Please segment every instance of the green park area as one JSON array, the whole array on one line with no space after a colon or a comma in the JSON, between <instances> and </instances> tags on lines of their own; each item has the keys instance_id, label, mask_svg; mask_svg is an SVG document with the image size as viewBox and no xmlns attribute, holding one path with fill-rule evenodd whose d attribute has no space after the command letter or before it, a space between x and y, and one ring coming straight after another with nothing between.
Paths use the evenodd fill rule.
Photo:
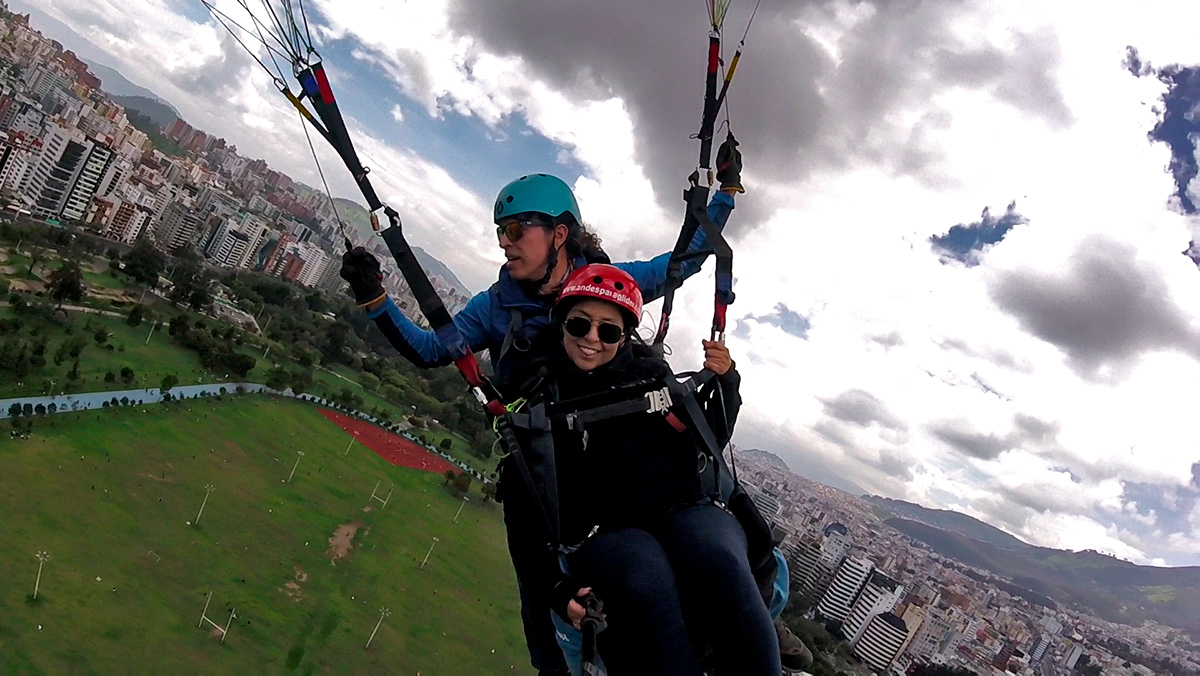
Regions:
<instances>
[{"instance_id":1,"label":"green park area","mask_svg":"<svg viewBox=\"0 0 1200 676\"><path fill-rule=\"evenodd\" d=\"M0 673L172 672L526 673L515 583L497 505L472 498L454 523L455 512L465 504L446 489L441 474L395 467L357 443L343 456L349 436L308 404L270 397L245 395L56 415L39 420L31 439L0 438L0 533L4 533L0 550ZM378 481L381 493L394 488L386 508L369 496ZM207 617L223 628L236 610L226 636L200 616L211 591ZM47 554L34 600L39 551ZM364 647L382 616L369 648Z\"/></svg>"}]
</instances>

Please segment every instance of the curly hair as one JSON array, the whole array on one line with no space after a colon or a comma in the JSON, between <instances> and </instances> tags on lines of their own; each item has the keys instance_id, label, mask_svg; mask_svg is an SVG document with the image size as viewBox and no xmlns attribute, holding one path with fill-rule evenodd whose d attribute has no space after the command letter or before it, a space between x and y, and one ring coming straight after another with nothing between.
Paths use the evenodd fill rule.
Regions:
<instances>
[{"instance_id":1,"label":"curly hair","mask_svg":"<svg viewBox=\"0 0 1200 676\"><path fill-rule=\"evenodd\" d=\"M570 217L563 221L569 226L569 234L565 245L568 253L572 258L582 256L590 263L611 263L609 257L603 250L600 237L586 225L575 221Z\"/></svg>"}]
</instances>

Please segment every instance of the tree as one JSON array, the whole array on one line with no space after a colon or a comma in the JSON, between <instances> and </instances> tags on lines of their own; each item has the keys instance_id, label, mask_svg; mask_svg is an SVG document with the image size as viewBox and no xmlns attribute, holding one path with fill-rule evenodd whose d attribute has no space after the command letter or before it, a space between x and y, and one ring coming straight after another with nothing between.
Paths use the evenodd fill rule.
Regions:
<instances>
[{"instance_id":1,"label":"tree","mask_svg":"<svg viewBox=\"0 0 1200 676\"><path fill-rule=\"evenodd\" d=\"M124 258L125 265L124 272L136 281L149 288L154 288L158 285L159 276L165 267L166 257L147 240L141 239L134 244L133 248Z\"/></svg>"},{"instance_id":2,"label":"tree","mask_svg":"<svg viewBox=\"0 0 1200 676\"><path fill-rule=\"evenodd\" d=\"M67 346L67 350L70 357L74 359L78 359L87 344L86 338L82 336L74 336Z\"/></svg>"},{"instance_id":3,"label":"tree","mask_svg":"<svg viewBox=\"0 0 1200 676\"><path fill-rule=\"evenodd\" d=\"M99 345L102 345L106 343L110 335L106 328L100 327L95 330L94 337L95 342Z\"/></svg>"},{"instance_id":4,"label":"tree","mask_svg":"<svg viewBox=\"0 0 1200 676\"><path fill-rule=\"evenodd\" d=\"M443 474L444 481L443 484L445 486L450 484L456 477L458 473L451 469L447 469ZM20 405L14 404L15 407Z\"/></svg>"},{"instance_id":5,"label":"tree","mask_svg":"<svg viewBox=\"0 0 1200 676\"><path fill-rule=\"evenodd\" d=\"M313 373L309 368L292 372L291 377L291 386L294 394L298 395L308 390L311 386L313 382Z\"/></svg>"},{"instance_id":6,"label":"tree","mask_svg":"<svg viewBox=\"0 0 1200 676\"><path fill-rule=\"evenodd\" d=\"M458 496L462 496L466 494L469 489L472 482L472 475L466 472L459 472L456 476L452 484L452 492Z\"/></svg>"},{"instance_id":7,"label":"tree","mask_svg":"<svg viewBox=\"0 0 1200 676\"><path fill-rule=\"evenodd\" d=\"M178 377L173 374L169 374L163 378L161 385L161 391L164 395L175 386L177 385L179 381Z\"/></svg>"},{"instance_id":8,"label":"tree","mask_svg":"<svg viewBox=\"0 0 1200 676\"><path fill-rule=\"evenodd\" d=\"M374 390L380 385L380 379L373 374L364 372L360 374L359 379L364 388L368 390Z\"/></svg>"},{"instance_id":9,"label":"tree","mask_svg":"<svg viewBox=\"0 0 1200 676\"><path fill-rule=\"evenodd\" d=\"M493 481L485 481L481 488L482 498L485 503L495 499L497 488L497 484Z\"/></svg>"},{"instance_id":10,"label":"tree","mask_svg":"<svg viewBox=\"0 0 1200 676\"><path fill-rule=\"evenodd\" d=\"M120 377L123 382L127 385L132 384L135 378L134 372L132 368L128 366L122 366L120 373Z\"/></svg>"},{"instance_id":11,"label":"tree","mask_svg":"<svg viewBox=\"0 0 1200 676\"><path fill-rule=\"evenodd\" d=\"M78 367L79 369L79 362L77 359L73 364L72 368L67 374L67 379L73 381L78 380L79 376Z\"/></svg>"},{"instance_id":12,"label":"tree","mask_svg":"<svg viewBox=\"0 0 1200 676\"><path fill-rule=\"evenodd\" d=\"M19 403L14 403L10 405L8 410L8 414L11 418L15 418L19 417L22 413L22 405Z\"/></svg>"},{"instance_id":13,"label":"tree","mask_svg":"<svg viewBox=\"0 0 1200 676\"><path fill-rule=\"evenodd\" d=\"M111 371L107 371L104 376L104 382L109 383L115 382L117 376Z\"/></svg>"},{"instance_id":14,"label":"tree","mask_svg":"<svg viewBox=\"0 0 1200 676\"><path fill-rule=\"evenodd\" d=\"M57 302L60 308L66 300L81 301L84 292L82 271L78 263L71 261L64 261L57 270L51 273L48 284L48 290L51 298Z\"/></svg>"},{"instance_id":15,"label":"tree","mask_svg":"<svg viewBox=\"0 0 1200 676\"><path fill-rule=\"evenodd\" d=\"M175 336L189 332L189 320L187 316L181 314L175 316L170 320L168 332L170 336Z\"/></svg>"},{"instance_id":16,"label":"tree","mask_svg":"<svg viewBox=\"0 0 1200 676\"><path fill-rule=\"evenodd\" d=\"M134 305L127 316L126 321L127 324L134 327L138 326L143 322L146 313L144 307L141 303L139 303Z\"/></svg>"},{"instance_id":17,"label":"tree","mask_svg":"<svg viewBox=\"0 0 1200 676\"><path fill-rule=\"evenodd\" d=\"M453 445L450 437L446 437L437 445L443 450L450 451Z\"/></svg>"},{"instance_id":18,"label":"tree","mask_svg":"<svg viewBox=\"0 0 1200 676\"><path fill-rule=\"evenodd\" d=\"M204 267L198 255L190 250L181 257L180 261L176 266L172 281L174 285L168 297L174 302L187 305L195 310L201 310L211 303L211 296L209 288L212 281L211 275Z\"/></svg>"}]
</instances>

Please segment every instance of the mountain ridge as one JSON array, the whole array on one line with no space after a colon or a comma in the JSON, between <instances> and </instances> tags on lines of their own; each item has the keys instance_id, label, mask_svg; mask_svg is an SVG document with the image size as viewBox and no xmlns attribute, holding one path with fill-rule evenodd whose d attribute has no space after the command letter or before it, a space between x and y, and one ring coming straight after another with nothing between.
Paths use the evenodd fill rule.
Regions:
<instances>
[{"instance_id":1,"label":"mountain ridge","mask_svg":"<svg viewBox=\"0 0 1200 676\"><path fill-rule=\"evenodd\" d=\"M922 542L941 555L1010 580L1020 587L1064 604L1084 608L1105 620L1136 626L1146 620L1153 620L1200 635L1200 604L1194 601L1200 597L1200 566L1172 567L1144 566L1089 550L1075 552L1028 545L1013 550L916 521L894 517L884 520L885 524L912 539Z\"/></svg>"},{"instance_id":2,"label":"mountain ridge","mask_svg":"<svg viewBox=\"0 0 1200 676\"><path fill-rule=\"evenodd\" d=\"M118 95L109 93L113 100L121 105L127 110L133 110L145 116L164 130L170 126L180 115L169 105L159 100L137 95Z\"/></svg>"},{"instance_id":3,"label":"mountain ridge","mask_svg":"<svg viewBox=\"0 0 1200 676\"><path fill-rule=\"evenodd\" d=\"M897 517L920 522L947 531L1004 548L1017 550L1032 546L1009 533L968 515L952 510L929 508L912 502L873 495L863 495L862 499L869 503L880 507Z\"/></svg>"}]
</instances>

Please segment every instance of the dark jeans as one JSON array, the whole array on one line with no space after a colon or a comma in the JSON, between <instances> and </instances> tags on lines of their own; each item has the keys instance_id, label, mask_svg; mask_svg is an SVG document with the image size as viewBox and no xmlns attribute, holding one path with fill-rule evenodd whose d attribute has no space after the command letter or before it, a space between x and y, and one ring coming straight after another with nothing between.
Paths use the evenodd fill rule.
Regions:
<instances>
[{"instance_id":1,"label":"dark jeans","mask_svg":"<svg viewBox=\"0 0 1200 676\"><path fill-rule=\"evenodd\" d=\"M622 529L597 535L569 558L572 576L584 586L591 586L604 603L609 627L598 638L598 650L612 676L631 674L683 674L694 676L701 673L694 646L712 646L722 673L769 676L779 676L781 669L777 638L771 619L750 571L745 534L732 515L712 505L688 507L671 515L653 530Z\"/></svg>"}]
</instances>

